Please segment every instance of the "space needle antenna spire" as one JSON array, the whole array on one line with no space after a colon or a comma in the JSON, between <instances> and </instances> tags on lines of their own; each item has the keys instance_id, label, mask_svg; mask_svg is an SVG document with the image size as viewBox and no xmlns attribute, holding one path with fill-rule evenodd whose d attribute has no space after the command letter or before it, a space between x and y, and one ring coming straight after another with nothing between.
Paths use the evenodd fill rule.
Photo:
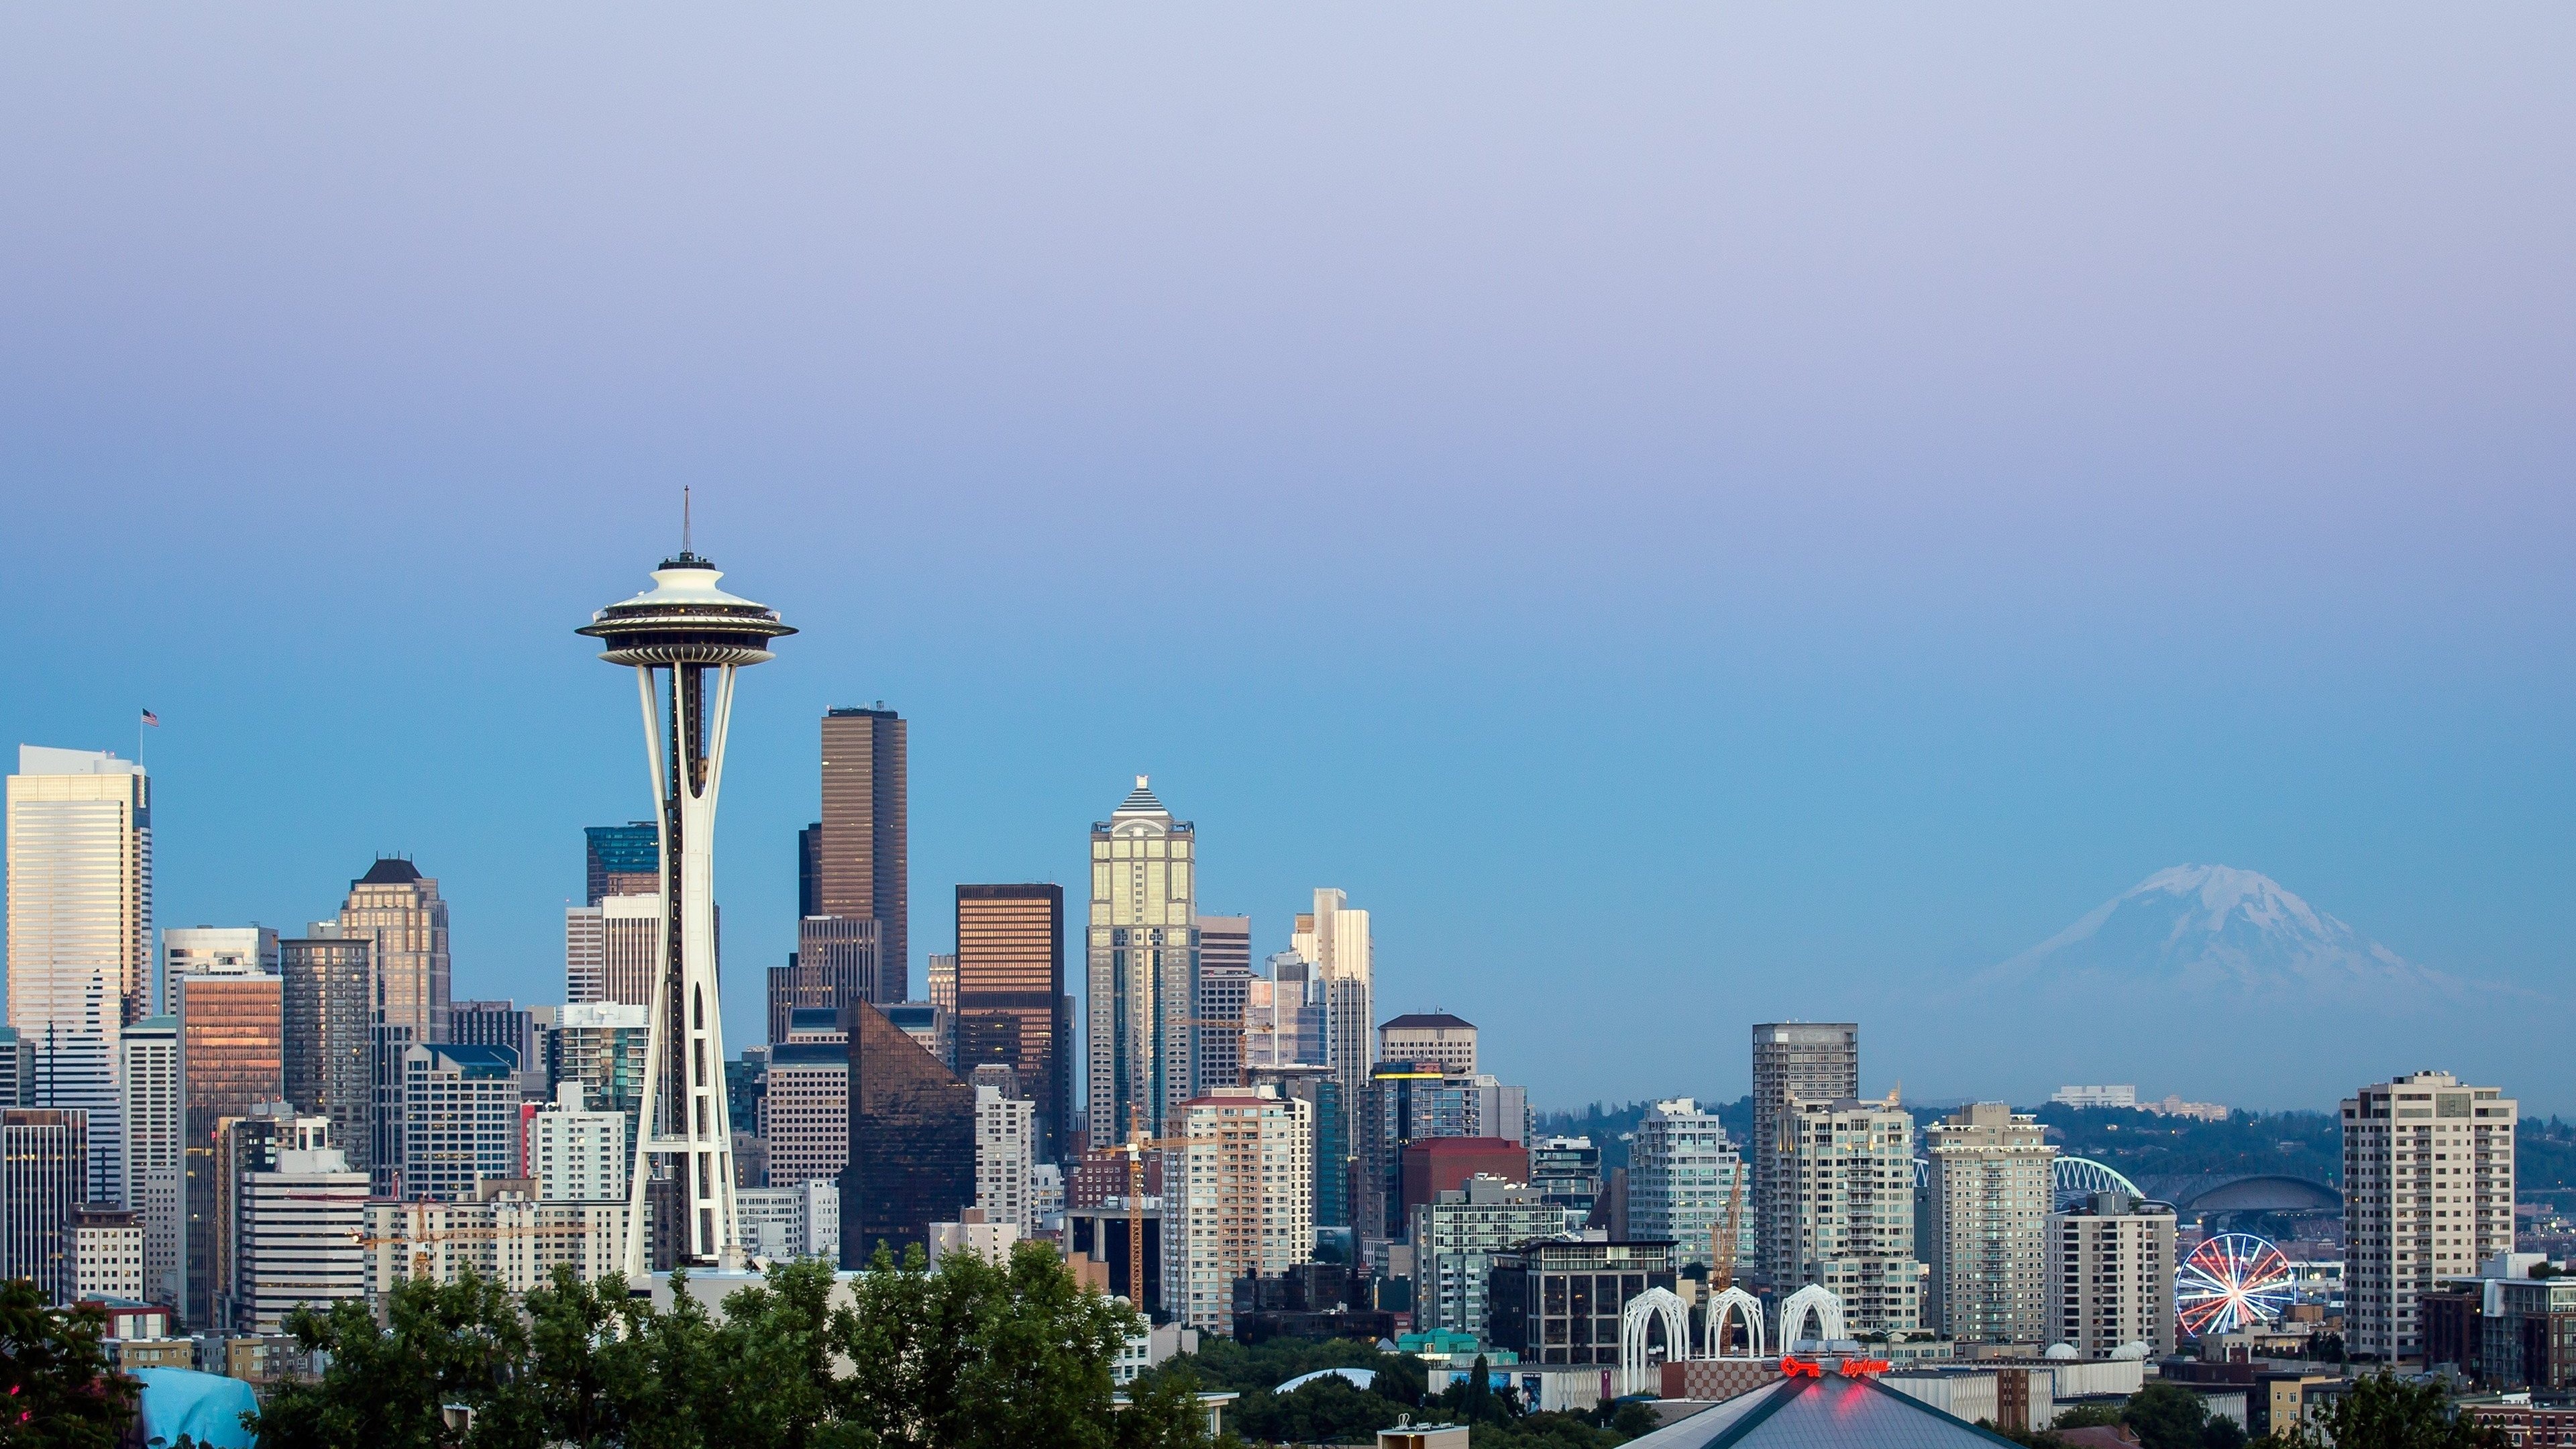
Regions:
<instances>
[{"instance_id":1,"label":"space needle antenna spire","mask_svg":"<svg viewBox=\"0 0 2576 1449\"><path fill-rule=\"evenodd\" d=\"M601 660L636 671L650 780L658 803L659 897L655 986L648 1004L647 1051L623 1255L627 1280L639 1284L648 1270L650 1185L658 1181L681 1220L668 1225L677 1259L702 1266L740 1257L742 1245L728 1115L714 929L713 874L714 825L737 670L772 659L770 641L796 632L773 609L718 589L721 572L693 553L688 490L684 487L683 550L651 572L652 589L600 610L577 632L602 642Z\"/></svg>"}]
</instances>

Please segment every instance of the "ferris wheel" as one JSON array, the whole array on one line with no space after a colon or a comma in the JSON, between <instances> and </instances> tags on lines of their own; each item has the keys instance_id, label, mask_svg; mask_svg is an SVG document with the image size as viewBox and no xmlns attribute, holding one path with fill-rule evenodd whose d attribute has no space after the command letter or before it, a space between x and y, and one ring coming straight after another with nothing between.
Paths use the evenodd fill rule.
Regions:
<instances>
[{"instance_id":1,"label":"ferris wheel","mask_svg":"<svg viewBox=\"0 0 2576 1449\"><path fill-rule=\"evenodd\" d=\"M2176 1283L2176 1317L2184 1335L2195 1337L2277 1320L2294 1296L2289 1262L2274 1244L2256 1235L2227 1232L2202 1241L2180 1266Z\"/></svg>"}]
</instances>

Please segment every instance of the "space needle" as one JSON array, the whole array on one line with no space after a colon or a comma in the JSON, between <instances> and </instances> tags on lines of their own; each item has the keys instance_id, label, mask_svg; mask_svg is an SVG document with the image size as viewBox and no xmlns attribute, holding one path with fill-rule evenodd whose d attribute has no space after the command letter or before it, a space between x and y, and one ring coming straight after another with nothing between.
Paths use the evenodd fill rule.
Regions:
<instances>
[{"instance_id":1,"label":"space needle","mask_svg":"<svg viewBox=\"0 0 2576 1449\"><path fill-rule=\"evenodd\" d=\"M648 1050L624 1250L624 1270L630 1284L646 1281L647 1185L656 1165L679 1183L677 1195L685 1204L686 1261L703 1264L738 1255L741 1246L724 1076L712 891L714 828L736 672L772 658L769 641L795 632L770 608L719 590L720 571L689 549L685 531L682 551L651 572L652 589L600 610L577 633L602 641L601 659L636 671L650 777L657 797L661 879L657 985L648 1008Z\"/></svg>"}]
</instances>

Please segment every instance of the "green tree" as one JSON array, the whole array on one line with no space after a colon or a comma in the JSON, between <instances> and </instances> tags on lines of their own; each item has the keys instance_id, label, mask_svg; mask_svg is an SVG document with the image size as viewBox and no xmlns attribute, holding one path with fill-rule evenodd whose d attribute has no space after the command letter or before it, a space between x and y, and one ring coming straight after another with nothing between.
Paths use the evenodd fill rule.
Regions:
<instances>
[{"instance_id":1,"label":"green tree","mask_svg":"<svg viewBox=\"0 0 2576 1449\"><path fill-rule=\"evenodd\" d=\"M290 1329L306 1352L321 1350L331 1357L321 1380L282 1383L256 1418L256 1427L267 1449L323 1449L359 1443L394 1449L441 1449L442 1445L535 1443L514 1385L527 1357L527 1337L516 1305L504 1288L469 1272L451 1284L408 1279L387 1296L383 1327L360 1300L340 1300L325 1314L302 1308L290 1319ZM459 1404L475 1414L473 1434L446 1426L441 1411L446 1404Z\"/></svg>"},{"instance_id":2,"label":"green tree","mask_svg":"<svg viewBox=\"0 0 2576 1449\"><path fill-rule=\"evenodd\" d=\"M2454 1415L2446 1393L2437 1382L2405 1383L2385 1372L2359 1380L2334 1405L2328 1423L2330 1442L2338 1449L2481 1449L2506 1442L2497 1430Z\"/></svg>"},{"instance_id":3,"label":"green tree","mask_svg":"<svg viewBox=\"0 0 2576 1449\"><path fill-rule=\"evenodd\" d=\"M1130 1406L1113 1415L1115 1449L1211 1449L1215 1442L1207 1430L1206 1412L1197 1399L1198 1379L1185 1365L1173 1373L1142 1376L1130 1387Z\"/></svg>"},{"instance_id":4,"label":"green tree","mask_svg":"<svg viewBox=\"0 0 2576 1449\"><path fill-rule=\"evenodd\" d=\"M2138 1435L2143 1449L2202 1449L2203 1433L2209 1414L2201 1397L2175 1384L2158 1381L2148 1383L2130 1397L2119 1418Z\"/></svg>"},{"instance_id":5,"label":"green tree","mask_svg":"<svg viewBox=\"0 0 2576 1449\"><path fill-rule=\"evenodd\" d=\"M31 1280L18 1279L0 1283L0 1407L0 1446L17 1449L108 1449L120 1438L136 1413L137 1384L108 1364L104 1350L105 1316L96 1309L66 1310L50 1306Z\"/></svg>"}]
</instances>

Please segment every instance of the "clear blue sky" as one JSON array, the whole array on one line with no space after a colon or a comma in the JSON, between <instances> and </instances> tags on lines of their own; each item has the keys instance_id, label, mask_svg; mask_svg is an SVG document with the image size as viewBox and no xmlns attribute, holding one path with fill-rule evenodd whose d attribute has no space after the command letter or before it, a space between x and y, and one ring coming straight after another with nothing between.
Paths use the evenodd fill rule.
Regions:
<instances>
[{"instance_id":1,"label":"clear blue sky","mask_svg":"<svg viewBox=\"0 0 2576 1449\"><path fill-rule=\"evenodd\" d=\"M2572 932L2571 461L2576 461L2576 14L2563 8L1467 6L676 8L17 7L0 16L1 740L131 750L136 707L157 709L162 922L298 922L327 911L377 850L412 853L454 901L457 993L560 999L560 905L580 888L580 827L646 812L632 687L569 632L676 543L679 487L697 487L700 547L805 631L745 682L720 830L733 1038L757 1039L758 976L791 942L794 829L816 813L815 716L881 697L912 718L915 951L943 948L957 880L1078 879L1085 830L1141 773L1202 832L1207 909L1250 912L1267 949L1313 885L1338 884L1375 913L1384 1007L1460 1010L1542 1102L1743 1088L1747 1021L1860 1016L1870 1089L2028 1097L2059 1080L2014 1042L2098 1030L2102 1079L2309 1106L2390 1071L2440 1063L2576 1109L2553 1013L2511 1013L2343 1068L2272 1053L2302 1022L2211 1020L2244 1060L2214 1081L2173 1044L1990 1005L1991 1041L1909 1030L1892 1003L2018 952L2158 868L2193 859L2258 868L2418 962L2552 993Z\"/></svg>"}]
</instances>

